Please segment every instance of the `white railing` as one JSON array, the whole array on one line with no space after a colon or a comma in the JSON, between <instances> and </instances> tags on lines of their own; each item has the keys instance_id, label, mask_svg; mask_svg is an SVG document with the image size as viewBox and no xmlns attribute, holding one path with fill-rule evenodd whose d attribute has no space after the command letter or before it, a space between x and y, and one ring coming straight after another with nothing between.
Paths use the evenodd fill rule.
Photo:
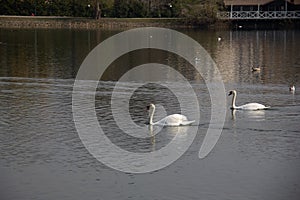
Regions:
<instances>
[{"instance_id":1,"label":"white railing","mask_svg":"<svg viewBox=\"0 0 300 200\"><path fill-rule=\"evenodd\" d=\"M233 11L231 12L219 12L218 14L218 18L223 19L300 19L300 11Z\"/></svg>"}]
</instances>

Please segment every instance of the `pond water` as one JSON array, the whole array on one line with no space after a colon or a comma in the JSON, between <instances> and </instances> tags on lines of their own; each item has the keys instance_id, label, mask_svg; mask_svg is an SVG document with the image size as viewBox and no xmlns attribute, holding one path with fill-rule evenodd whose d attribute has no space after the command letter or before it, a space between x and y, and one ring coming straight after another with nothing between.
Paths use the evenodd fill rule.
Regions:
<instances>
[{"instance_id":1,"label":"pond water","mask_svg":"<svg viewBox=\"0 0 300 200\"><path fill-rule=\"evenodd\" d=\"M149 173L134 174L121 172L108 167L94 158L84 146L75 128L72 110L72 94L74 81L81 64L90 51L100 43L120 31L96 30L59 30L0 29L0 199L173 199L298 199L300 195L300 96L298 91L300 70L300 30L250 31L241 30L233 31L209 31L188 29L178 30L199 42L216 63L225 85L226 92L232 89L238 90L237 105L255 101L272 107L263 111L230 111L231 97L226 97L227 112L221 136L216 145L207 157L199 160L198 155L200 147L210 124L211 112L211 99L206 84L200 74L183 59L163 51L146 49L130 52L122 56L110 65L99 81L95 97L96 113L99 123L110 140L122 148L134 152L146 153L163 148L179 133L183 141L189 138L190 131L197 130L197 134L191 145L181 157L169 166ZM110 104L113 91L122 75L135 66L154 62L164 64L172 67L185 76L195 92L200 106L200 121L189 127L165 127L157 135L141 139L137 139L124 134L114 119ZM173 93L163 86L163 82L158 81L138 87L130 98L129 105L130 117L139 127L145 127L148 119L145 108L150 102L157 104L156 120L167 114L180 112L179 103ZM189 103L189 95L181 83L168 78L168 72L154 71L150 69L143 76L166 78L178 92L183 94ZM122 103L137 83L129 80L122 81L119 99ZM289 92L289 84L295 84L296 92ZM260 71L253 72L252 67L260 66ZM124 112L123 108L116 108L116 112ZM189 117L194 113L184 113Z\"/></svg>"}]
</instances>

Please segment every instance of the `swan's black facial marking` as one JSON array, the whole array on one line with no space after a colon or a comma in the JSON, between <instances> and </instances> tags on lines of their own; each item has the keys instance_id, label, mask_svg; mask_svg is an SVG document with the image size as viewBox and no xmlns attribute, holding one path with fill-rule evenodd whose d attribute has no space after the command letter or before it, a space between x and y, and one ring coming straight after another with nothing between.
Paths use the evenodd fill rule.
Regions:
<instances>
[{"instance_id":1,"label":"swan's black facial marking","mask_svg":"<svg viewBox=\"0 0 300 200\"><path fill-rule=\"evenodd\" d=\"M147 108L148 111L150 108L149 104L146 108Z\"/></svg>"},{"instance_id":2,"label":"swan's black facial marking","mask_svg":"<svg viewBox=\"0 0 300 200\"><path fill-rule=\"evenodd\" d=\"M233 94L233 92L231 90L228 95L229 96Z\"/></svg>"}]
</instances>

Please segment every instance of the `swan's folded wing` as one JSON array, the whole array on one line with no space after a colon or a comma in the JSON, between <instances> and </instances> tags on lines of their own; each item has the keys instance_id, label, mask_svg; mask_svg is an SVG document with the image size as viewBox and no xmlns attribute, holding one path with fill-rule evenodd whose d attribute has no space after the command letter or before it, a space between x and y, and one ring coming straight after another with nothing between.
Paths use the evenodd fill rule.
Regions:
<instances>
[{"instance_id":1,"label":"swan's folded wing","mask_svg":"<svg viewBox=\"0 0 300 200\"><path fill-rule=\"evenodd\" d=\"M163 119L164 121L164 125L169 126L173 126L188 125L194 122L195 121L189 121L186 116L179 114L173 114L171 115L170 115Z\"/></svg>"},{"instance_id":2,"label":"swan's folded wing","mask_svg":"<svg viewBox=\"0 0 300 200\"><path fill-rule=\"evenodd\" d=\"M257 103L249 103L238 107L238 109L247 110L258 110L267 109L271 107L267 107L261 104Z\"/></svg>"}]
</instances>

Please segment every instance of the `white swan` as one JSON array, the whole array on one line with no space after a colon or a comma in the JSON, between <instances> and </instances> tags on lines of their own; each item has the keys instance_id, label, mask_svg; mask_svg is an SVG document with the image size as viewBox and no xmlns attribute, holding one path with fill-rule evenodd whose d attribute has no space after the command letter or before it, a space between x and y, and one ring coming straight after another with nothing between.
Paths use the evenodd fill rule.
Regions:
<instances>
[{"instance_id":1,"label":"white swan","mask_svg":"<svg viewBox=\"0 0 300 200\"><path fill-rule=\"evenodd\" d=\"M168 126L180 126L189 125L196 121L192 120L194 121L189 121L186 116L179 114L173 114L166 117L156 122L153 122L153 118L155 110L155 106L154 104L150 104L147 108L149 110L150 114L150 122L149 120L150 125Z\"/></svg>"},{"instance_id":2,"label":"white swan","mask_svg":"<svg viewBox=\"0 0 300 200\"><path fill-rule=\"evenodd\" d=\"M257 103L249 103L241 106L237 106L235 105L237 93L235 90L231 90L231 92L230 90L228 96L233 95L231 106L231 109L244 110L262 110L270 108L271 107L267 106Z\"/></svg>"}]
</instances>

